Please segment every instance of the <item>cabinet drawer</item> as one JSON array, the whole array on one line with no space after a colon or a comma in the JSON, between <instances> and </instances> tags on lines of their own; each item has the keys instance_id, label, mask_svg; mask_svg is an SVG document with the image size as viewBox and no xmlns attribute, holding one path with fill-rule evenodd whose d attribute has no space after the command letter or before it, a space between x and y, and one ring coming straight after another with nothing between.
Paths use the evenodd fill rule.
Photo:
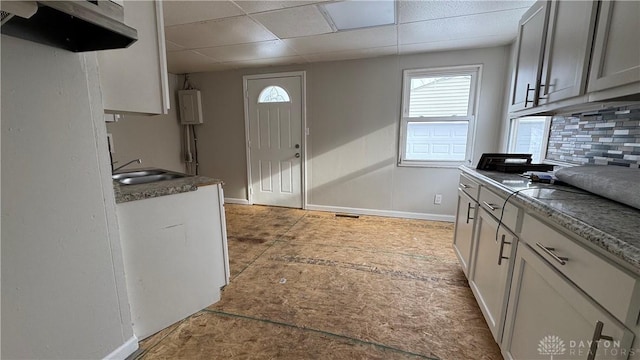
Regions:
<instances>
[{"instance_id":1,"label":"cabinet drawer","mask_svg":"<svg viewBox=\"0 0 640 360\"><path fill-rule=\"evenodd\" d=\"M477 201L479 194L480 188L480 184L465 174L461 174L459 181L459 189L463 191L473 199Z\"/></svg>"},{"instance_id":2,"label":"cabinet drawer","mask_svg":"<svg viewBox=\"0 0 640 360\"><path fill-rule=\"evenodd\" d=\"M636 279L595 253L525 213L521 235L521 240L525 242L552 265L607 310L621 321L626 322L636 283Z\"/></svg>"},{"instance_id":3,"label":"cabinet drawer","mask_svg":"<svg viewBox=\"0 0 640 360\"><path fill-rule=\"evenodd\" d=\"M482 187L480 191L479 200L480 205L489 213L499 220L501 219L503 225L513 232L517 230L516 228L519 210L518 207L510 203L505 203L505 198L502 197L496 194L484 187Z\"/></svg>"}]
</instances>

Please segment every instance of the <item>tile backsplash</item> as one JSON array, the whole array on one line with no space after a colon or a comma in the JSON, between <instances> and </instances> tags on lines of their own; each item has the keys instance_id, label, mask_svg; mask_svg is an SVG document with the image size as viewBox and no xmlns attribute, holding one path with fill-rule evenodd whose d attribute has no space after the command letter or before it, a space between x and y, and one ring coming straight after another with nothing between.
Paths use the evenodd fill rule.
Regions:
<instances>
[{"instance_id":1,"label":"tile backsplash","mask_svg":"<svg viewBox=\"0 0 640 360\"><path fill-rule=\"evenodd\" d=\"M554 116L552 120L546 158L550 160L574 164L617 165L638 168L640 164L640 105L630 106L585 113L559 116Z\"/></svg>"}]
</instances>

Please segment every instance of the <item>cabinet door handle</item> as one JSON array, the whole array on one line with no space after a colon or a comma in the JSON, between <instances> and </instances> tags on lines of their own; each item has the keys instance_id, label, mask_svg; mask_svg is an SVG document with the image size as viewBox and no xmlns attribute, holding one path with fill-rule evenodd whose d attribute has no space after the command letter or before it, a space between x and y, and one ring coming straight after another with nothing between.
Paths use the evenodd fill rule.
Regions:
<instances>
[{"instance_id":1,"label":"cabinet door handle","mask_svg":"<svg viewBox=\"0 0 640 360\"><path fill-rule=\"evenodd\" d=\"M531 88L529 83L528 82L525 97L525 102L524 107L526 108L529 103L534 103L534 100L529 100L529 93L532 91L536 92L535 91L535 87ZM535 97L535 92L534 94L534 99Z\"/></svg>"},{"instance_id":2,"label":"cabinet door handle","mask_svg":"<svg viewBox=\"0 0 640 360\"><path fill-rule=\"evenodd\" d=\"M467 184L460 183L459 186L464 189L466 189L470 187L471 186L465 185Z\"/></svg>"},{"instance_id":3,"label":"cabinet door handle","mask_svg":"<svg viewBox=\"0 0 640 360\"><path fill-rule=\"evenodd\" d=\"M545 99L547 99L547 97L543 97L539 95L541 94L538 94L538 100ZM539 87L542 88L546 87L546 85L542 84L540 84Z\"/></svg>"},{"instance_id":4,"label":"cabinet door handle","mask_svg":"<svg viewBox=\"0 0 640 360\"><path fill-rule=\"evenodd\" d=\"M567 263L565 262L569 260L567 257L561 257L554 253L555 249L556 248L547 247L537 242L536 245L540 248L547 254L553 258L555 260L562 265L564 265Z\"/></svg>"},{"instance_id":5,"label":"cabinet door handle","mask_svg":"<svg viewBox=\"0 0 640 360\"><path fill-rule=\"evenodd\" d=\"M500 248L498 261L498 265L501 265L503 259L506 260L510 258L503 256L504 246L506 244L511 245L511 242L506 242L505 240L506 236L504 233L501 238L501 243Z\"/></svg>"},{"instance_id":6,"label":"cabinet door handle","mask_svg":"<svg viewBox=\"0 0 640 360\"><path fill-rule=\"evenodd\" d=\"M594 360L597 352L598 344L599 340L604 340L613 341L613 338L611 336L603 335L602 332L604 324L600 321L597 321L592 340L587 360Z\"/></svg>"},{"instance_id":7,"label":"cabinet door handle","mask_svg":"<svg viewBox=\"0 0 640 360\"><path fill-rule=\"evenodd\" d=\"M469 221L475 219L470 217L470 213L471 209L474 209L475 211L475 207L472 207L470 202L469 204L468 202L468 208L467 212L466 223L469 224Z\"/></svg>"},{"instance_id":8,"label":"cabinet door handle","mask_svg":"<svg viewBox=\"0 0 640 360\"><path fill-rule=\"evenodd\" d=\"M489 203L485 201L483 201L483 204L487 207L492 211L495 211L500 209L502 208L498 207L494 204Z\"/></svg>"}]
</instances>

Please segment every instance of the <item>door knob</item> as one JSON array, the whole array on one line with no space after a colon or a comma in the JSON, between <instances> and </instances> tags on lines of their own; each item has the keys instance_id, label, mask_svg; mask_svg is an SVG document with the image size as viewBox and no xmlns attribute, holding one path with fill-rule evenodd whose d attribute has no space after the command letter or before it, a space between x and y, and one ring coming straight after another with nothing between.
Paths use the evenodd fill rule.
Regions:
<instances>
[{"instance_id":1,"label":"door knob","mask_svg":"<svg viewBox=\"0 0 640 360\"><path fill-rule=\"evenodd\" d=\"M301 147L300 146L299 144L295 144L295 148L297 149Z\"/></svg>"},{"instance_id":2,"label":"door knob","mask_svg":"<svg viewBox=\"0 0 640 360\"><path fill-rule=\"evenodd\" d=\"M300 153L296 153L295 156L296 158L300 158Z\"/></svg>"}]
</instances>

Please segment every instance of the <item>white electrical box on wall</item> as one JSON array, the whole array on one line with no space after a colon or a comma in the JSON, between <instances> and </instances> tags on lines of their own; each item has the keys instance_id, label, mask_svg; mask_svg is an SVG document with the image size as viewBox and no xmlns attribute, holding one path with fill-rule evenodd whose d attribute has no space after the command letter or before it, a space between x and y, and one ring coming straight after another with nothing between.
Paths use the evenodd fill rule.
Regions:
<instances>
[{"instance_id":1,"label":"white electrical box on wall","mask_svg":"<svg viewBox=\"0 0 640 360\"><path fill-rule=\"evenodd\" d=\"M201 94L199 90L178 90L179 97L179 101L180 115L181 124L185 125L189 125L202 124L203 122L202 111Z\"/></svg>"}]
</instances>

